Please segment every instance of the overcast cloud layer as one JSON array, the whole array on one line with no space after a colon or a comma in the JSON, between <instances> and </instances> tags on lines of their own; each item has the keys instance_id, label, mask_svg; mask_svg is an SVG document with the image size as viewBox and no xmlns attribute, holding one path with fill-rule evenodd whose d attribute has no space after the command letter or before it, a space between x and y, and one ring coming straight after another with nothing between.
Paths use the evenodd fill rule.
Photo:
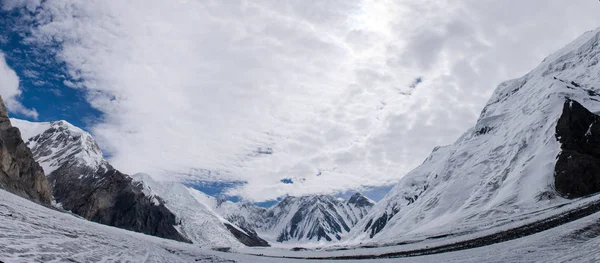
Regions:
<instances>
[{"instance_id":1,"label":"overcast cloud layer","mask_svg":"<svg viewBox=\"0 0 600 263\"><path fill-rule=\"evenodd\" d=\"M101 1L73 0L33 1L3 0L3 9L11 9L25 6L34 12L38 27L32 29L31 42L42 45L61 43L57 59L67 63L73 77L82 81L72 87L88 89L88 101L105 114L105 120L92 128L104 151L109 151L113 165L127 173L146 172L163 179L180 180L185 173L212 180L243 180L249 183L229 192L256 201L271 199L286 194L296 195L339 191L393 183L425 159L434 146L451 143L474 122L498 82L525 74L552 52L586 31L600 26L600 3L591 0L415 1L290 1L268 0L255 1L111 0ZM220 171L219 175L207 175L198 169ZM281 183L282 178L291 178L294 184Z\"/></svg>"}]
</instances>

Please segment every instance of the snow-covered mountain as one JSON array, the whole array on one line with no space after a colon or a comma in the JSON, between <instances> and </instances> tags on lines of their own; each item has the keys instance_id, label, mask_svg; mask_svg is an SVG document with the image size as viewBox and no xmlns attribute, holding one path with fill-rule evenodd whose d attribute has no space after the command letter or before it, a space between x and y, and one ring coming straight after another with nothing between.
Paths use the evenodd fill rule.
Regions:
<instances>
[{"instance_id":1,"label":"snow-covered mountain","mask_svg":"<svg viewBox=\"0 0 600 263\"><path fill-rule=\"evenodd\" d=\"M213 209L218 199L207 195L197 190L176 182L160 182L155 180L148 174L139 173L132 176L136 182L143 186L147 195L154 197L158 197L164 200L167 207L177 215L180 220L181 225L179 229L183 234L190 238L193 242L202 246L221 247L260 246L269 246L268 242L264 241L252 230L241 227L235 222L230 222Z\"/></svg>"},{"instance_id":2,"label":"snow-covered mountain","mask_svg":"<svg viewBox=\"0 0 600 263\"><path fill-rule=\"evenodd\" d=\"M271 208L263 208L247 203L236 203L204 195L205 199L201 201L225 219L248 232L253 232L273 244L279 243L294 244L323 244L333 241L339 241L360 219L364 217L373 206L374 202L361 194L357 192L347 200L338 199L330 195L316 195L297 197L288 196Z\"/></svg>"},{"instance_id":3,"label":"snow-covered mountain","mask_svg":"<svg viewBox=\"0 0 600 263\"><path fill-rule=\"evenodd\" d=\"M202 193L178 183L156 182L149 175L139 174L130 177L117 171L105 160L99 147L91 135L65 121L45 122L31 122L15 119L11 119L22 131L22 135L31 149L34 157L44 169L54 187L54 196L59 205L66 209L91 220L128 229L178 240L189 239L193 242L202 246L223 247L237 247L245 245L269 245L266 241L241 229L234 224L224 219L203 204L211 199ZM125 216L117 212L121 210L129 211L133 207L137 207L133 214ZM139 222L144 225L131 227L125 223L130 221ZM119 222L115 215L120 215L124 223ZM146 229L158 229L153 232ZM161 228L169 229L166 233ZM132 219L141 216L140 220ZM169 222L159 222L165 219Z\"/></svg>"},{"instance_id":4,"label":"snow-covered mountain","mask_svg":"<svg viewBox=\"0 0 600 263\"><path fill-rule=\"evenodd\" d=\"M289 243L321 243L340 240L362 218L375 203L357 192L348 200L341 200L330 195L317 195L297 197L288 196L271 208L265 209L246 204L239 205L226 201L221 201L215 205L215 210L231 221L248 228L255 229L260 236L272 242Z\"/></svg>"},{"instance_id":5,"label":"snow-covered mountain","mask_svg":"<svg viewBox=\"0 0 600 263\"><path fill-rule=\"evenodd\" d=\"M287 197L265 213L266 223L262 228L265 232L276 235L276 240L279 242L308 240L309 241L320 241L323 239L327 241L338 240L345 234L363 217L373 204L368 205L364 205L360 202L343 201L329 195L318 195L314 196L294 197ZM353 201L363 198L355 197Z\"/></svg>"},{"instance_id":6,"label":"snow-covered mountain","mask_svg":"<svg viewBox=\"0 0 600 263\"><path fill-rule=\"evenodd\" d=\"M108 163L104 158L102 152L93 138L90 134L75 126L63 120L51 122L31 122L12 118L11 122L21 130L22 137L26 141L27 145L33 152L36 159L44 169L45 173L49 175L65 163L76 164L88 167L92 170L107 169Z\"/></svg>"},{"instance_id":7,"label":"snow-covered mountain","mask_svg":"<svg viewBox=\"0 0 600 263\"><path fill-rule=\"evenodd\" d=\"M76 127L65 121L35 123L16 119L11 119L15 126L20 127L22 136L31 150L35 159L43 168L52 187L52 195L58 206L92 221L161 237L182 241L189 241L175 228L178 223L175 215L164 206L162 200L146 196L142 188L132 183L131 178L115 169L105 160L98 146L90 134Z\"/></svg>"},{"instance_id":8,"label":"snow-covered mountain","mask_svg":"<svg viewBox=\"0 0 600 263\"><path fill-rule=\"evenodd\" d=\"M576 197L600 191L600 159L595 146L600 139L599 119L591 113L600 111L600 29L587 33L546 59L533 71L520 78L502 83L495 91L482 112L475 126L467 131L451 145L435 148L430 156L420 166L403 177L400 181L351 232L353 242L375 242L379 243L396 242L466 233L489 228L526 218L533 213L542 213L546 209L569 201L564 197ZM566 186L559 184L560 180L574 183ZM582 185L589 185L589 189L581 190Z\"/></svg>"}]
</instances>

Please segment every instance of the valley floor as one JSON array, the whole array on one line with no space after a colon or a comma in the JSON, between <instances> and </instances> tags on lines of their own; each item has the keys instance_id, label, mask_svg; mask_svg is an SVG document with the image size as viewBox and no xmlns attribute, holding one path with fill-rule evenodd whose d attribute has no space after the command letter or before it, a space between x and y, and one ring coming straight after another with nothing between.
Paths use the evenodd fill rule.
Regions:
<instances>
[{"instance_id":1,"label":"valley floor","mask_svg":"<svg viewBox=\"0 0 600 263\"><path fill-rule=\"evenodd\" d=\"M280 256L315 257L366 254L372 255L393 252L392 250L416 248L417 244L407 246L324 252L313 252L309 251L295 252L272 248L260 249L243 249L233 253L220 252L194 245L167 240L93 223L68 214L46 208L0 190L0 260L6 262L279 262L326 262L331 260L309 260L254 256L246 253ZM429 255L389 259L352 260L348 262L600 262L600 213L594 213L580 219L534 234L504 242L470 249ZM426 248L435 243L422 243L420 248Z\"/></svg>"}]
</instances>

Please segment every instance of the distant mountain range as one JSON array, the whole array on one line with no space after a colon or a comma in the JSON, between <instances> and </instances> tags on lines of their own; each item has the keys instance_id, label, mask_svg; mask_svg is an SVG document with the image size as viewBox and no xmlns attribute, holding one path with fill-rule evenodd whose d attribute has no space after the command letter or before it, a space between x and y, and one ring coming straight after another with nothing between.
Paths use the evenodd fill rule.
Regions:
<instances>
[{"instance_id":1,"label":"distant mountain range","mask_svg":"<svg viewBox=\"0 0 600 263\"><path fill-rule=\"evenodd\" d=\"M214 210L236 224L257 231L259 235L275 242L288 243L305 243L331 241L337 241L347 234L354 225L368 213L374 202L365 197L361 193L356 193L347 200L342 200L329 195L317 195L297 197L288 196L271 208L265 209L246 204L241 205L227 201L221 201L213 204Z\"/></svg>"}]
</instances>

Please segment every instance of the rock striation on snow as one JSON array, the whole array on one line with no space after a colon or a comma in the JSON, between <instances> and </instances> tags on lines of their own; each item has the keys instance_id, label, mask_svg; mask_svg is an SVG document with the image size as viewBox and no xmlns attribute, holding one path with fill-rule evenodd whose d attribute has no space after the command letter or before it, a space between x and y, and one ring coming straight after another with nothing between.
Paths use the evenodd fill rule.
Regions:
<instances>
[{"instance_id":1,"label":"rock striation on snow","mask_svg":"<svg viewBox=\"0 0 600 263\"><path fill-rule=\"evenodd\" d=\"M278 233L276 241L283 242L291 240L313 240L320 241L323 239L327 241L341 240L343 234L350 232L350 229L365 215L367 210L373 206L373 202L368 202L366 198L359 194L354 196L349 201L341 201L330 195L322 195L298 197L288 197L283 200L272 209L268 210L265 216L269 221L264 228L267 230L274 230Z\"/></svg>"}]
</instances>

